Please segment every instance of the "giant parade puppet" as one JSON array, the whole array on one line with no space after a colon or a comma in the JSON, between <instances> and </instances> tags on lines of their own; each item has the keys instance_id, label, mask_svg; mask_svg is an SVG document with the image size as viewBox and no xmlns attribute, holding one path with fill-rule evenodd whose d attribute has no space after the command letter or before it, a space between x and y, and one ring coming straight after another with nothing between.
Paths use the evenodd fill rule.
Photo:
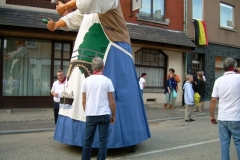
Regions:
<instances>
[{"instance_id":1,"label":"giant parade puppet","mask_svg":"<svg viewBox=\"0 0 240 160\"><path fill-rule=\"evenodd\" d=\"M51 32L61 27L64 30L79 30L75 43L67 75L67 83L63 94L63 98L61 98L59 114L54 135L54 139L62 143L77 146L83 146L83 141L84 137L86 117L82 105L81 85L86 78L92 74L91 62L93 57L97 56L103 58L105 65L103 74L112 80L115 90L114 96L116 101L116 122L110 126L109 131L108 144L108 148L118 148L137 145L141 142L150 138L150 133L145 110L143 100L141 94L131 51L130 39L128 30L122 12L121 6L119 0L72 0L65 4L58 3L57 9L58 13L65 15L56 22L50 19L46 25ZM98 132L96 132L92 148L98 148ZM66 14L66 13L67 9L77 7L76 11Z\"/></svg>"}]
</instances>

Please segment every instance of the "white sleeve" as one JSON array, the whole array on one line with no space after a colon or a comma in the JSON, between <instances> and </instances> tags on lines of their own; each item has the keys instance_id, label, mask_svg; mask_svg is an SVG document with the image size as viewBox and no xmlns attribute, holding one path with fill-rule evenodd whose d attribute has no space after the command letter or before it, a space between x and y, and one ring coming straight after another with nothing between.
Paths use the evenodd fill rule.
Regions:
<instances>
[{"instance_id":1,"label":"white sleeve","mask_svg":"<svg viewBox=\"0 0 240 160\"><path fill-rule=\"evenodd\" d=\"M211 97L217 98L218 96L219 98L217 91L218 81L216 80L214 84L214 85Z\"/></svg>"},{"instance_id":2,"label":"white sleeve","mask_svg":"<svg viewBox=\"0 0 240 160\"><path fill-rule=\"evenodd\" d=\"M145 83L145 79L141 77L140 80L141 85L143 83Z\"/></svg>"},{"instance_id":3,"label":"white sleeve","mask_svg":"<svg viewBox=\"0 0 240 160\"><path fill-rule=\"evenodd\" d=\"M203 80L206 81L205 75L204 77L203 75Z\"/></svg>"},{"instance_id":4,"label":"white sleeve","mask_svg":"<svg viewBox=\"0 0 240 160\"><path fill-rule=\"evenodd\" d=\"M108 84L109 88L108 92L114 92L115 91L111 80L109 78L108 80Z\"/></svg>"},{"instance_id":5,"label":"white sleeve","mask_svg":"<svg viewBox=\"0 0 240 160\"><path fill-rule=\"evenodd\" d=\"M64 31L77 30L80 28L83 18L84 15L80 13L80 12L78 9L76 10L75 11L70 13L60 19L63 20L66 24L66 26L65 27L61 27L61 29L66 30Z\"/></svg>"},{"instance_id":6,"label":"white sleeve","mask_svg":"<svg viewBox=\"0 0 240 160\"><path fill-rule=\"evenodd\" d=\"M99 13L103 13L101 14L108 12L109 10L117 8L118 4L119 4L119 0L77 0L76 3L77 7L83 15L84 14Z\"/></svg>"},{"instance_id":7,"label":"white sleeve","mask_svg":"<svg viewBox=\"0 0 240 160\"><path fill-rule=\"evenodd\" d=\"M51 92L55 92L55 84L54 82L52 87Z\"/></svg>"}]
</instances>

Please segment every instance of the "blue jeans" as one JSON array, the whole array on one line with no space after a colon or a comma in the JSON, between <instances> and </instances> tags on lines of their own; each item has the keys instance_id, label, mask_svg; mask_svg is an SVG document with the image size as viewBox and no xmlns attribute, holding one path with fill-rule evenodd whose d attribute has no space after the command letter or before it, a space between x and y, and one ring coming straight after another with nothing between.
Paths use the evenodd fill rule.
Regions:
<instances>
[{"instance_id":1,"label":"blue jeans","mask_svg":"<svg viewBox=\"0 0 240 160\"><path fill-rule=\"evenodd\" d=\"M139 89L141 90L142 97L143 95L143 89Z\"/></svg>"},{"instance_id":2,"label":"blue jeans","mask_svg":"<svg viewBox=\"0 0 240 160\"><path fill-rule=\"evenodd\" d=\"M240 160L240 121L218 121L219 129L219 135L221 143L221 154L222 160L230 160L229 153L229 149L231 138L232 135L233 139L236 149L238 157L238 160Z\"/></svg>"},{"instance_id":3,"label":"blue jeans","mask_svg":"<svg viewBox=\"0 0 240 160\"><path fill-rule=\"evenodd\" d=\"M91 156L91 148L94 138L95 132L98 125L99 137L99 147L97 160L104 160L106 159L107 151L107 145L108 131L110 123L110 115L102 115L100 116L88 116L87 115L86 120L85 139L84 139L82 155L82 160L90 160Z\"/></svg>"}]
</instances>

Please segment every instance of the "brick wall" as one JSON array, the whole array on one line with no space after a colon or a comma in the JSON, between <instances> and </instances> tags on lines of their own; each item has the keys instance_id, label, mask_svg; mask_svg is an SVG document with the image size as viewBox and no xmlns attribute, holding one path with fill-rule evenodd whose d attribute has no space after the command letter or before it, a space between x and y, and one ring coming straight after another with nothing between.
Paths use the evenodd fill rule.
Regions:
<instances>
[{"instance_id":1,"label":"brick wall","mask_svg":"<svg viewBox=\"0 0 240 160\"><path fill-rule=\"evenodd\" d=\"M132 13L131 8L131 0L121 0L121 4L123 12L124 17L126 21L126 22L139 24L144 25L148 25L162 28L174 30L183 31L183 26L184 8L184 1L182 0L165 0L165 17L171 20L169 25L166 25L155 23L145 21L141 21L137 20L136 13L139 13L139 10L133 11Z\"/></svg>"},{"instance_id":2,"label":"brick wall","mask_svg":"<svg viewBox=\"0 0 240 160\"><path fill-rule=\"evenodd\" d=\"M183 31L184 11L184 0L165 0L165 17L171 20L170 21L169 29L181 31Z\"/></svg>"}]
</instances>

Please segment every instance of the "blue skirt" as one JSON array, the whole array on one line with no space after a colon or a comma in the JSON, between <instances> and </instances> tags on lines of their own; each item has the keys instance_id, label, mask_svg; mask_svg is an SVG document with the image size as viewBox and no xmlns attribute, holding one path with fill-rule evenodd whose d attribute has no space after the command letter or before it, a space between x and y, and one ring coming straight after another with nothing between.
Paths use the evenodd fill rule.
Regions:
<instances>
[{"instance_id":1,"label":"blue skirt","mask_svg":"<svg viewBox=\"0 0 240 160\"><path fill-rule=\"evenodd\" d=\"M118 148L135 145L141 142L150 138L150 132L141 92L137 78L135 66L131 57L118 49L112 46L109 51L104 70L104 75L111 79L115 89L116 111L116 122L110 125L109 131L109 135L107 145L108 148ZM59 115L55 130L54 139L62 143L71 145L76 146L83 146L85 129L85 122L75 120L70 118L66 116ZM130 53L131 53L131 46L127 43L117 42L116 44L120 46ZM92 146L94 148L99 148L98 139L99 135L97 129Z\"/></svg>"}]
</instances>

